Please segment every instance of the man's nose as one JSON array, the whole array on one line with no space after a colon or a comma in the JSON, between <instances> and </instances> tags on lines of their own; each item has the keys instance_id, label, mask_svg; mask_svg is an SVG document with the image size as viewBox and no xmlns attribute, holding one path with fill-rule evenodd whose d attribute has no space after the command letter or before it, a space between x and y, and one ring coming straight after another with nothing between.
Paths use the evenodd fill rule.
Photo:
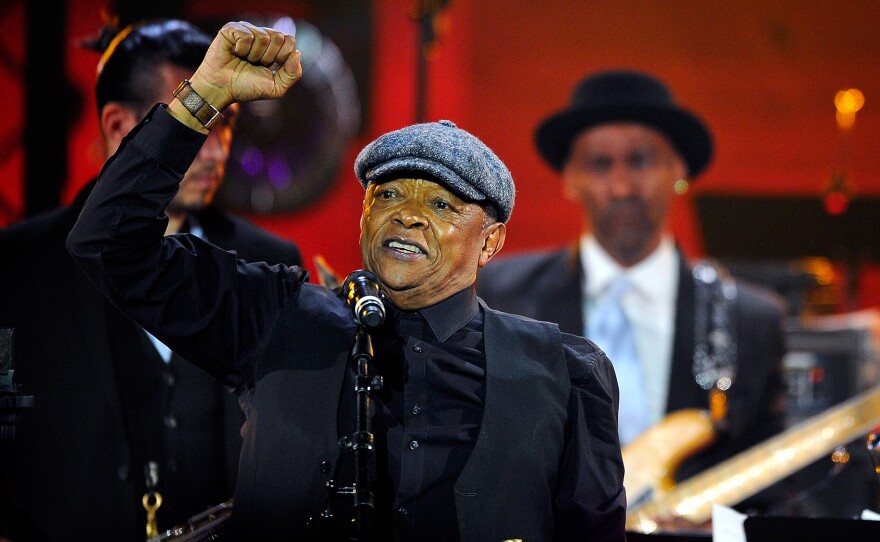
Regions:
<instances>
[{"instance_id":1,"label":"man's nose","mask_svg":"<svg viewBox=\"0 0 880 542\"><path fill-rule=\"evenodd\" d=\"M635 192L636 182L636 173L624 162L617 161L613 166L610 173L610 187L612 195L619 197L626 197L630 196Z\"/></svg>"},{"instance_id":2,"label":"man's nose","mask_svg":"<svg viewBox=\"0 0 880 542\"><path fill-rule=\"evenodd\" d=\"M405 202L397 212L394 219L407 228L415 228L424 227L427 223L424 212L422 212L419 205L411 202Z\"/></svg>"}]
</instances>

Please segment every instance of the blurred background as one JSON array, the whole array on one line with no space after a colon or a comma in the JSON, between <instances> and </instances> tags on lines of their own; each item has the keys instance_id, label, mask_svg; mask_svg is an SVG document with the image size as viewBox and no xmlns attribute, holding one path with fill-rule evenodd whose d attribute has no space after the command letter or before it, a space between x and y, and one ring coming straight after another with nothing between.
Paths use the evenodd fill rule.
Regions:
<instances>
[{"instance_id":1,"label":"blurred background","mask_svg":"<svg viewBox=\"0 0 880 542\"><path fill-rule=\"evenodd\" d=\"M531 137L538 121L567 104L571 87L591 70L631 66L665 79L680 101L708 122L716 141L716 157L706 172L676 202L673 227L687 255L713 257L787 295L798 309L829 313L874 307L880 304L880 148L880 33L880 3L854 0L806 3L795 1L555 1L325 0L277 1L187 0L146 2L101 0L87 2L7 0L0 5L0 82L6 107L0 119L0 227L67 202L97 172L101 163L93 91L97 54L79 46L113 16L123 25L146 17L167 16L187 18L213 33L227 20L246 18L268 24L286 17L295 22L308 73L288 103L249 110L242 120L222 200L226 207L299 244L312 272L314 256L321 256L341 275L360 266L357 236L362 191L350 170L357 151L378 134L416 121L448 118L482 138L509 165L519 193L505 252L556 246L572 241L580 227L578 209L564 200L557 177L535 153ZM856 88L841 100L844 119L839 119L835 95Z\"/></svg>"},{"instance_id":2,"label":"blurred background","mask_svg":"<svg viewBox=\"0 0 880 542\"><path fill-rule=\"evenodd\" d=\"M188 18L213 33L227 20L245 19L262 25L295 25L307 76L285 102L248 104L240 123L220 204L299 244L311 272L317 256L342 275L360 266L357 236L362 191L350 169L358 150L379 134L415 122L448 118L482 138L510 166L519 191L505 252L563 245L574 240L581 226L578 209L563 198L559 180L535 153L531 137L537 122L566 105L571 87L587 73L603 68L628 67L648 71L666 81L682 103L708 122L716 141L716 156L708 170L675 201L673 228L686 255L719 259L740 276L770 286L786 296L796 314L829 314L876 307L880 302L880 151L880 73L875 66L880 54L880 5L871 1L802 2L638 1L556 1L330 0L274 1L190 0L143 2L123 0L25 2L10 0L0 6L0 83L7 106L0 122L0 227L66 203L99 171L101 157L92 87L98 55L82 46L109 20L121 26L150 17Z\"/></svg>"}]
</instances>

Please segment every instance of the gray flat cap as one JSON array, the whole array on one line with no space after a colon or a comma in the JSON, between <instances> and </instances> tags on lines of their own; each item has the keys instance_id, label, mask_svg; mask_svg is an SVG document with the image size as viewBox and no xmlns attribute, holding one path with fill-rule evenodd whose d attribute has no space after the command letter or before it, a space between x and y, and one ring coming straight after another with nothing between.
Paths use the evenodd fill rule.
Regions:
<instances>
[{"instance_id":1,"label":"gray flat cap","mask_svg":"<svg viewBox=\"0 0 880 542\"><path fill-rule=\"evenodd\" d=\"M498 213L499 222L508 222L514 204L515 188L510 172L500 159L479 139L447 120L437 122L412 125L383 135L365 147L355 161L355 174L365 188L372 182L382 182L392 179L397 173L410 176L414 173L425 173L433 180L439 181L452 191L467 200L492 203Z\"/></svg>"}]
</instances>

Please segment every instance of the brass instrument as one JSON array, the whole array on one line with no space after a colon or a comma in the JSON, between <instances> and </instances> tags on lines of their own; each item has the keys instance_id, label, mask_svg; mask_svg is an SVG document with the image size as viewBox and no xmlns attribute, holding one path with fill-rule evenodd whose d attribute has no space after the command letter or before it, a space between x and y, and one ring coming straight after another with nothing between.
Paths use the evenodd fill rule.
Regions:
<instances>
[{"instance_id":1,"label":"brass instrument","mask_svg":"<svg viewBox=\"0 0 880 542\"><path fill-rule=\"evenodd\" d=\"M185 525L175 527L147 540L147 542L191 542L212 541L220 539L227 533L230 527L229 522L232 512L233 500L230 499L199 514L189 519Z\"/></svg>"}]
</instances>

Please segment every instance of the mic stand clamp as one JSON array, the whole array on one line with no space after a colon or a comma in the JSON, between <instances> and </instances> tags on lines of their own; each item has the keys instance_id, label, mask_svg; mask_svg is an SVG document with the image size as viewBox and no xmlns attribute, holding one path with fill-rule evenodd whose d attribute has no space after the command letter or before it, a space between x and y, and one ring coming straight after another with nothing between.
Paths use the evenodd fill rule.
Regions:
<instances>
[{"instance_id":1,"label":"mic stand clamp","mask_svg":"<svg viewBox=\"0 0 880 542\"><path fill-rule=\"evenodd\" d=\"M349 522L342 522L353 526L355 535L351 540L359 540L369 534L375 514L375 504L371 486L370 466L374 451L374 436L371 429L371 413L372 393L380 390L383 384L381 376L371 374L371 365L374 359L371 337L364 327L359 325L351 355L350 360L357 365L357 374L355 378L355 391L357 398L356 410L357 426L355 432L338 440L340 454L353 454L355 465L354 483L350 486L338 487L334 479L327 482L328 497L327 504L321 515L322 519L329 520L335 516L331 506L334 496L351 497L353 512Z\"/></svg>"},{"instance_id":2,"label":"mic stand clamp","mask_svg":"<svg viewBox=\"0 0 880 542\"><path fill-rule=\"evenodd\" d=\"M21 385L13 382L14 369L13 364L13 340L14 328L0 327L0 446L15 438L17 426L21 420L19 411L34 407L34 396L23 394Z\"/></svg>"}]
</instances>

